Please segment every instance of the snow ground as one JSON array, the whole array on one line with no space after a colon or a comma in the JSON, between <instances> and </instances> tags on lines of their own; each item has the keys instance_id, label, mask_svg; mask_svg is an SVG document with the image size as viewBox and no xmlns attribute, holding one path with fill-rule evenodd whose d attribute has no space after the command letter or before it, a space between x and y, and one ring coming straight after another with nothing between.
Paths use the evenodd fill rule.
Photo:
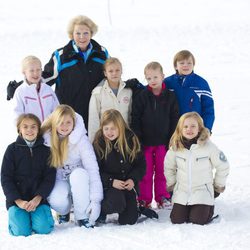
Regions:
<instances>
[{"instance_id":1,"label":"snow ground","mask_svg":"<svg viewBox=\"0 0 250 250\"><path fill-rule=\"evenodd\" d=\"M169 220L169 211L160 211L158 221L149 220L133 226L122 226L112 223L90 230L76 227L72 224L65 226L57 226L51 235L34 235L30 237L10 237L7 228L7 214L4 197L0 189L0 250L15 249L72 249L149 249L213 249L242 250L249 249L250 241L250 187L249 183L250 165L250 154L248 146L250 139L250 101L249 97L250 83L249 71L250 45L250 20L249 16L250 2L246 0L210 0L194 1L182 0L177 1L163 0L109 0L105 1L91 0L73 0L69 3L60 1L4 0L0 2L0 43L1 47L0 90L1 119L0 126L1 139L0 154L1 159L8 144L16 138L16 132L11 114L12 102L6 102L6 84L13 79L21 79L20 64L22 58L30 54L38 56L44 64L48 61L53 51L68 42L66 29L69 19L78 14L84 14L92 18L99 26L99 31L94 38L109 50L110 54L117 57L122 61L124 69L123 79L136 77L144 83L143 68L150 61L157 60L164 66L166 76L173 73L172 60L175 53L182 49L188 49L194 53L197 63L194 71L207 79L213 92L216 110L216 119L213 131L212 139L226 154L231 166L231 170L225 193L216 200L216 210L220 215L220 220L205 226L187 224L183 225L172 225Z\"/></svg>"}]
</instances>

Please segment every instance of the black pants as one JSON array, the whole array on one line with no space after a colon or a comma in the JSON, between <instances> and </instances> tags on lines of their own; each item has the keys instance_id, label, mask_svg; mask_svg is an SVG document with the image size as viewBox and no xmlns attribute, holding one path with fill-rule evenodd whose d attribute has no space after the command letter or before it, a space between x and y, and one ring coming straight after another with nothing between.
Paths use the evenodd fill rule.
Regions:
<instances>
[{"instance_id":1,"label":"black pants","mask_svg":"<svg viewBox=\"0 0 250 250\"><path fill-rule=\"evenodd\" d=\"M170 215L171 222L175 224L179 224L187 222L203 225L209 223L214 213L214 206L200 204L194 205L189 205L187 206L175 203L174 202L173 208Z\"/></svg>"},{"instance_id":2,"label":"black pants","mask_svg":"<svg viewBox=\"0 0 250 250\"><path fill-rule=\"evenodd\" d=\"M135 224L138 218L137 202L136 198L136 194L134 190L129 191L127 190L119 190L114 188L110 188L110 189L104 191L104 198L101 204L101 210L102 214L107 214L118 213L119 215L118 221L120 225L131 224L129 225Z\"/></svg>"}]
</instances>

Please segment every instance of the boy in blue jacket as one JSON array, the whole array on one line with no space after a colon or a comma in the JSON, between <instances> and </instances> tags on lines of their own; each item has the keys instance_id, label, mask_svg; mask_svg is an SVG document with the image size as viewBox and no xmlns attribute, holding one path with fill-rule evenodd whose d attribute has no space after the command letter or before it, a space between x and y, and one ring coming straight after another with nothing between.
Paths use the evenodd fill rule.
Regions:
<instances>
[{"instance_id":1,"label":"boy in blue jacket","mask_svg":"<svg viewBox=\"0 0 250 250\"><path fill-rule=\"evenodd\" d=\"M178 100L179 106L179 111L180 115L189 112L194 111L200 114L203 119L205 127L207 127L211 133L215 117L214 110L214 103L211 91L209 86L206 80L201 77L193 72L194 67L195 63L195 59L193 55L190 51L186 50L182 50L177 53L174 57L173 63L176 73L164 79L167 89L173 90Z\"/></svg>"}]
</instances>

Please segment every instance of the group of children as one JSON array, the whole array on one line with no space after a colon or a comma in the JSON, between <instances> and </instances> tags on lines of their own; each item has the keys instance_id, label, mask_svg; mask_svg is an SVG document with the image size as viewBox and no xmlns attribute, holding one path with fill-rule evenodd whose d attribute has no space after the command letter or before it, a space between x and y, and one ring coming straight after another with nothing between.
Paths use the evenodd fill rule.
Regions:
<instances>
[{"instance_id":1,"label":"group of children","mask_svg":"<svg viewBox=\"0 0 250 250\"><path fill-rule=\"evenodd\" d=\"M229 167L225 155L209 140L214 120L214 110L212 94L207 82L193 72L195 60L191 52L185 50L177 53L174 58L175 75L165 78L162 67L158 62L152 62L146 65L144 72L148 85L144 87L134 96L134 87L130 88L122 79L122 63L116 58L108 58L104 65L105 79L93 90L89 105L88 134L83 119L70 106L59 103L52 89L42 81L40 60L33 56L26 57L23 61L24 84L17 88L14 96L15 102L15 117L17 121L18 136L17 141L8 146L3 158L1 174L1 182L6 199L9 218L9 230L12 235L29 235L33 233L47 234L53 230L54 222L50 207L58 213L59 223L69 220L69 213L73 209L76 225L93 228L96 222L104 222L108 214L119 213L118 222L122 224L135 224L141 211L152 208L153 196L158 208L172 208L170 216L172 223L192 222L203 225L212 219L214 207L214 192L218 194L224 191ZM213 177L213 168L217 171Z\"/></svg>"}]
</instances>

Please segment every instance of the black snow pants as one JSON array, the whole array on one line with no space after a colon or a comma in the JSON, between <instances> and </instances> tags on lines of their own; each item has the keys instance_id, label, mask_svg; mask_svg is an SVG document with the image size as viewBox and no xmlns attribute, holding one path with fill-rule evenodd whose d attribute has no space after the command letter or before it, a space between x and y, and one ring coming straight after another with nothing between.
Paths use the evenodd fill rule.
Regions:
<instances>
[{"instance_id":1,"label":"black snow pants","mask_svg":"<svg viewBox=\"0 0 250 250\"><path fill-rule=\"evenodd\" d=\"M118 213L119 215L118 220L119 224L123 225L130 224L130 225L135 224L138 218L138 212L137 205L136 192L132 189L131 191L125 190L119 190L113 187L106 190L104 190L104 198L101 204L101 213L103 214L107 214Z\"/></svg>"}]
</instances>

